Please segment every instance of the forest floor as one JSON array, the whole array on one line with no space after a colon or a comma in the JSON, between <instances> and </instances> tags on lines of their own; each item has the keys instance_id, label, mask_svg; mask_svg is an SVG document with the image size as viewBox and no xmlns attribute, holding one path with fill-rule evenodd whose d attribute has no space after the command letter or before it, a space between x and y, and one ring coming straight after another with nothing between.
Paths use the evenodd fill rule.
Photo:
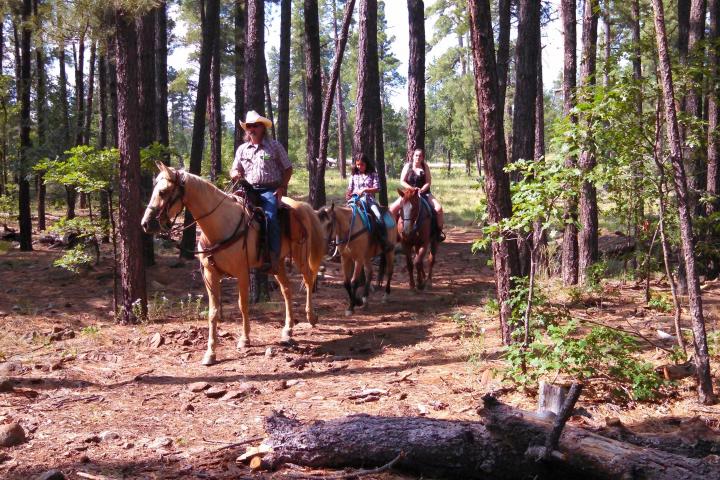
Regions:
<instances>
[{"instance_id":1,"label":"forest floor","mask_svg":"<svg viewBox=\"0 0 720 480\"><path fill-rule=\"evenodd\" d=\"M497 320L482 306L494 289L487 258L470 253L476 230L454 227L440 248L432 292L409 292L403 256L397 258L391 299L382 305L376 292L368 309L345 318L345 293L339 278L339 263L329 263L315 300L320 321L316 329L300 322L294 332L297 347L279 346L282 316L279 292L272 292L272 302L252 306L251 347L243 352L236 351L238 313L234 281L223 281L224 320L221 324L217 366L199 365L206 346L207 327L199 315L206 302L186 297L205 294L197 262L180 262L169 249L157 256L158 264L148 270L148 284L154 307L151 322L135 326L117 326L112 317L112 273L108 261L79 276L51 266L60 253L38 244L31 254L12 249L0 256L0 377L10 377L14 390L0 394L0 424L16 420L28 434L27 443L0 450L0 478L27 479L54 468L74 479L81 473L103 478L286 478L287 471L255 474L234 459L264 438L263 419L277 409L306 422L358 413L386 416L424 416L443 419L479 420L476 410L483 394L491 390L503 401L521 408L534 410L536 395L502 382L503 359ZM698 406L692 380L684 379L656 402L635 403L589 393L580 399L585 415L572 417L571 423L591 428L605 427L607 418L617 418L632 428L657 431L698 415L709 428L720 428L720 407ZM604 285L603 304L574 306L571 311L610 325L637 330L654 339L656 327L672 333L672 317L646 307L641 286L610 279ZM704 294L709 325L716 329L720 308L720 286L710 284ZM666 352L646 345L642 357L656 364L668 363ZM294 273L295 317L303 318L299 277ZM374 478L410 478L386 472ZM206 382L212 389L198 391L198 382ZM363 389L380 389L376 395L363 395ZM654 290L667 291L666 285L653 282ZM719 377L717 357L713 364L714 379Z\"/></svg>"}]
</instances>

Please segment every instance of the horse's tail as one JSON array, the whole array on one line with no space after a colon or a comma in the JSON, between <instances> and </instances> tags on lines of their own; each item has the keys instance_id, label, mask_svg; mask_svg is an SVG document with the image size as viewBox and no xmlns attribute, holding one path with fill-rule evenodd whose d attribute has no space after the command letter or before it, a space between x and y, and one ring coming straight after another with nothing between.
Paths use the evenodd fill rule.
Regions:
<instances>
[{"instance_id":1,"label":"horse's tail","mask_svg":"<svg viewBox=\"0 0 720 480\"><path fill-rule=\"evenodd\" d=\"M304 241L307 255L307 263L312 273L314 279L318 273L326 252L326 246L321 223L314 210L309 204L291 199L285 198L282 200L289 205L297 214L303 225L305 232L305 237ZM299 263L299 259L294 260Z\"/></svg>"}]
</instances>

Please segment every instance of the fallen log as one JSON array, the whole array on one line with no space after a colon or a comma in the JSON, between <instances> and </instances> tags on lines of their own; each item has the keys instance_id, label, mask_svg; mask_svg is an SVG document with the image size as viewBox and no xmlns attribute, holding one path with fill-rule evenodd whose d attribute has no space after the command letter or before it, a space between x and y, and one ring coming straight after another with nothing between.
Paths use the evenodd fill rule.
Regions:
<instances>
[{"instance_id":1,"label":"fallen log","mask_svg":"<svg viewBox=\"0 0 720 480\"><path fill-rule=\"evenodd\" d=\"M533 478L572 479L700 479L707 480L720 479L720 465L711 459L689 458L655 449L641 447L604 437L576 427L566 426L557 450L551 453L547 460L537 461L537 447L544 445L552 426L550 421L532 413L518 410L499 403L493 397L486 397L484 407L479 410L481 421L477 422L408 417L376 417L362 414L305 425L278 412L265 419L265 429L270 436L262 443L272 449L262 460L263 468L276 469L287 463L316 468L365 468L387 464L402 454L394 468L427 477L477 479Z\"/></svg>"}]
</instances>

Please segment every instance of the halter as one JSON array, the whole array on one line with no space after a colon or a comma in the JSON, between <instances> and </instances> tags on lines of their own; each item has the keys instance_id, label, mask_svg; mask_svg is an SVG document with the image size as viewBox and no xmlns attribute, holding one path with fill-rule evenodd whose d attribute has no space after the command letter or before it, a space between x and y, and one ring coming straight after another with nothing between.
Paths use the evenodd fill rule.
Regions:
<instances>
[{"instance_id":1,"label":"halter","mask_svg":"<svg viewBox=\"0 0 720 480\"><path fill-rule=\"evenodd\" d=\"M414 226L407 238L413 237L411 236L416 235L420 227L429 216L423 217L424 203L424 199L418 193L418 213L413 224L413 216L411 215L408 217L405 216L405 210L403 207L403 224L410 223Z\"/></svg>"},{"instance_id":2,"label":"halter","mask_svg":"<svg viewBox=\"0 0 720 480\"><path fill-rule=\"evenodd\" d=\"M148 207L154 219L159 222L162 215L169 217L169 211L179 200L184 208L185 206L183 199L185 192L185 175L179 170L175 170L174 178L170 181L173 183L173 188L171 191L170 200L166 202L159 208L152 206ZM182 210L182 207L173 219L169 229L171 230L177 218Z\"/></svg>"}]
</instances>

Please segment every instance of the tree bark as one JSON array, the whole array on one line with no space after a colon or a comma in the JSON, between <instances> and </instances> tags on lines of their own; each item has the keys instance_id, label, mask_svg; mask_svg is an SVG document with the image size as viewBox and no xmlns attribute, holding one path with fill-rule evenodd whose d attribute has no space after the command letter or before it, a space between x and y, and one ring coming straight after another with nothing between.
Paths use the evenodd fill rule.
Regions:
<instances>
[{"instance_id":1,"label":"tree bark","mask_svg":"<svg viewBox=\"0 0 720 480\"><path fill-rule=\"evenodd\" d=\"M37 132L37 148L42 156L46 151L46 138L47 116L46 80L45 61L41 36L36 36L38 43L35 48L37 89L36 94ZM37 173L37 200L38 230L42 231L46 229L46 187L44 183L43 172ZM35 27L39 32L41 25L40 15L38 13L38 0L33 0L33 13L35 17Z\"/></svg>"},{"instance_id":2,"label":"tree bark","mask_svg":"<svg viewBox=\"0 0 720 480\"><path fill-rule=\"evenodd\" d=\"M88 77L88 84L86 104L83 137L86 144L89 144L91 131L93 103L95 74L96 53L96 42L93 40L91 44Z\"/></svg>"},{"instance_id":3,"label":"tree bark","mask_svg":"<svg viewBox=\"0 0 720 480\"><path fill-rule=\"evenodd\" d=\"M20 142L18 178L20 246L21 251L32 251L32 228L30 204L30 186L27 177L29 170L29 151L31 147L30 132L30 108L31 100L30 96L31 78L31 43L32 27L31 23L32 9L31 0L23 0L22 9L21 56L20 75L17 80L20 90Z\"/></svg>"},{"instance_id":4,"label":"tree bark","mask_svg":"<svg viewBox=\"0 0 720 480\"><path fill-rule=\"evenodd\" d=\"M304 0L304 38L305 72L307 99L306 107L307 135L306 140L307 162L309 173L309 201L314 208L319 208L325 204L325 162L319 158L319 144L322 116L322 96L318 7L318 0Z\"/></svg>"},{"instance_id":5,"label":"tree bark","mask_svg":"<svg viewBox=\"0 0 720 480\"><path fill-rule=\"evenodd\" d=\"M108 59L107 63L108 71L108 87L110 118L110 145L118 148L118 132L119 128L118 121L118 110L117 87L116 51L115 43L117 42L111 40L108 45Z\"/></svg>"},{"instance_id":6,"label":"tree bark","mask_svg":"<svg viewBox=\"0 0 720 480\"><path fill-rule=\"evenodd\" d=\"M535 106L535 131L534 156L536 162L545 157L545 128L544 105L544 93L542 63L542 39L540 27L536 30L538 50L537 61L537 88ZM546 269L548 268L547 242L547 236L540 219L534 223L532 248L536 253L536 260L537 266Z\"/></svg>"},{"instance_id":7,"label":"tree bark","mask_svg":"<svg viewBox=\"0 0 720 480\"><path fill-rule=\"evenodd\" d=\"M327 159L327 154L329 139L329 126L333 100L336 98L335 93L340 74L340 70L348 37L349 28L355 3L355 0L348 0L343 18L342 30L336 43L335 54L324 98L320 131L319 163L325 166ZM325 204L325 198L316 208ZM337 114L338 119L342 118L339 110Z\"/></svg>"},{"instance_id":8,"label":"tree bark","mask_svg":"<svg viewBox=\"0 0 720 480\"><path fill-rule=\"evenodd\" d=\"M509 64L511 17L511 10L512 0L498 0L498 39L497 58L498 80L498 107L500 112L504 112L505 108L507 84Z\"/></svg>"},{"instance_id":9,"label":"tree bark","mask_svg":"<svg viewBox=\"0 0 720 480\"><path fill-rule=\"evenodd\" d=\"M631 9L632 51L633 78L639 87L639 91L635 98L635 109L638 123L638 127L642 127L643 117L642 65L641 27L640 26L640 9L639 0L632 0ZM642 193L643 177L642 159L638 158L634 170L632 183L634 192L638 192L633 201L635 202L633 226L633 235L638 242L640 235L640 226L644 218L644 201Z\"/></svg>"},{"instance_id":10,"label":"tree bark","mask_svg":"<svg viewBox=\"0 0 720 480\"><path fill-rule=\"evenodd\" d=\"M246 26L246 8L247 4L246 0L238 0L235 2L234 19L234 64L235 86L234 138L234 152L243 142L243 131L239 124L242 119L245 112L244 68L245 64Z\"/></svg>"},{"instance_id":11,"label":"tree bark","mask_svg":"<svg viewBox=\"0 0 720 480\"><path fill-rule=\"evenodd\" d=\"M140 111L139 126L139 145L141 149L149 146L155 141L156 121L155 60L155 28L156 22L155 13L156 9L154 8L145 13L137 20L138 50L138 59L139 65L137 83L138 81L138 102ZM152 235L142 232L144 262L147 267L155 264L154 244ZM146 205L152 193L153 185L153 175L149 172L145 172L141 170L141 202Z\"/></svg>"},{"instance_id":12,"label":"tree bark","mask_svg":"<svg viewBox=\"0 0 720 480\"><path fill-rule=\"evenodd\" d=\"M406 417L377 417L362 414L304 425L281 414L275 414L265 419L265 429L269 436L262 442L273 450L262 459L266 468L275 469L287 463L316 468L335 468L381 466L401 455L394 468L417 476L433 478L495 479L526 478L551 479L592 479L649 478L666 480L718 478L716 467L709 461L694 459L652 448L639 448L634 445L607 438L573 426L565 426L558 447L546 460L539 461L533 452L543 446L552 428L552 422L535 414L510 408L501 404L493 406L489 398L480 412L482 420L478 422Z\"/></svg>"},{"instance_id":13,"label":"tree bark","mask_svg":"<svg viewBox=\"0 0 720 480\"><path fill-rule=\"evenodd\" d=\"M84 144L83 134L84 130L83 126L85 106L84 91L84 64L85 42L85 36L88 28L86 23L80 32L75 59L75 81L76 103L76 121L75 144L76 146Z\"/></svg>"},{"instance_id":14,"label":"tree bark","mask_svg":"<svg viewBox=\"0 0 720 480\"><path fill-rule=\"evenodd\" d=\"M341 79L342 73L340 70L337 81L340 85L340 87L336 89L336 113L337 123L338 145L338 156L337 161L341 179L346 179L346 164L345 141L345 131L346 113L344 108L342 83ZM333 0L333 12L334 30L336 51L339 43L337 21L337 11L336 0Z\"/></svg>"},{"instance_id":15,"label":"tree bark","mask_svg":"<svg viewBox=\"0 0 720 480\"><path fill-rule=\"evenodd\" d=\"M718 106L720 91L716 82L712 82L708 94L708 114L707 157L708 161L706 189L712 199L707 205L707 215L717 211L720 205L718 197L720 184L720 140L718 136L720 124L720 110ZM708 50L709 72L711 78L717 79L720 75L720 71L718 59L720 58L720 21L720 2L716 0L708 0L708 6L710 21L710 26L708 42Z\"/></svg>"},{"instance_id":16,"label":"tree bark","mask_svg":"<svg viewBox=\"0 0 720 480\"><path fill-rule=\"evenodd\" d=\"M380 100L380 84L378 58L377 29L377 0L361 0L359 10L359 29L356 112L353 139L353 157L363 152L376 168L380 181L379 202L387 203L387 195L386 178L384 166L379 163L381 159L376 156L378 127L377 122L381 115Z\"/></svg>"},{"instance_id":17,"label":"tree bark","mask_svg":"<svg viewBox=\"0 0 720 480\"><path fill-rule=\"evenodd\" d=\"M580 220L581 228L578 236L579 258L579 281L584 284L588 279L589 267L598 260L598 216L596 187L591 181L583 180L580 193ZM586 0L583 17L581 76L581 86L584 90L586 95L592 95L591 90L596 81L597 32L598 22L598 0ZM588 143L580 155L579 166L585 176L590 175L596 164L594 148ZM591 118L587 115L584 120L587 126L589 142L592 142Z\"/></svg>"},{"instance_id":18,"label":"tree bark","mask_svg":"<svg viewBox=\"0 0 720 480\"><path fill-rule=\"evenodd\" d=\"M118 214L119 238L119 262L121 285L121 298L119 320L124 323L136 323L147 315L147 299L144 266L142 256L138 254L142 247L140 227L141 211L140 186L140 165L138 125L137 70L137 35L133 20L125 16L124 12L115 10L118 117L118 143L120 156L119 175L119 205Z\"/></svg>"},{"instance_id":19,"label":"tree bark","mask_svg":"<svg viewBox=\"0 0 720 480\"><path fill-rule=\"evenodd\" d=\"M212 54L208 103L209 132L210 146L210 175L211 181L215 181L222 172L222 123L221 100L221 56L220 39L218 34L215 40Z\"/></svg>"},{"instance_id":20,"label":"tree bark","mask_svg":"<svg viewBox=\"0 0 720 480\"><path fill-rule=\"evenodd\" d=\"M704 36L707 4L707 0L691 0L688 41L688 64L696 68L691 69L691 83L685 101L685 114L699 122L703 122L702 95L703 74L702 70L704 63ZM690 195L689 199L691 211L701 215L704 211L699 201L707 182L706 175L707 171L703 135L699 135L700 145L686 142L683 156L689 169Z\"/></svg>"},{"instance_id":21,"label":"tree bark","mask_svg":"<svg viewBox=\"0 0 720 480\"><path fill-rule=\"evenodd\" d=\"M70 137L71 139L70 125L69 106L67 88L68 83L66 69L66 56L64 39L61 38L57 47L59 68L59 90L61 114L62 116L61 123L61 127L63 131L63 150L70 148ZM66 208L66 219L75 219L76 190L71 186L65 186L67 210Z\"/></svg>"},{"instance_id":22,"label":"tree bark","mask_svg":"<svg viewBox=\"0 0 720 480\"><path fill-rule=\"evenodd\" d=\"M487 0L471 0L469 4L472 47L475 70L475 85L479 119L483 140L482 144L486 194L489 222L496 223L512 215L512 207L508 174L504 171L507 161L502 118L502 111L498 109L498 87L489 4ZM516 242L506 237L495 241L492 245L497 297L500 308L500 320L503 343L509 344L512 340L511 336L512 328L510 324L511 307L509 303L511 284L511 278L519 274L519 262Z\"/></svg>"},{"instance_id":23,"label":"tree bark","mask_svg":"<svg viewBox=\"0 0 720 480\"><path fill-rule=\"evenodd\" d=\"M699 281L695 266L691 213L688 202L687 181L682 156L681 139L678 126L670 59L668 51L662 0L652 0L656 33L659 62L666 116L667 133L669 141L675 190L677 199L682 249L687 278L691 320L693 330L699 401L704 404L711 404L715 401L710 370L706 335Z\"/></svg>"},{"instance_id":24,"label":"tree bark","mask_svg":"<svg viewBox=\"0 0 720 480\"><path fill-rule=\"evenodd\" d=\"M264 2L260 0L247 0L247 40L245 54L245 102L247 110L254 110L261 114L265 114L264 97L264 71L265 58L264 53Z\"/></svg>"},{"instance_id":25,"label":"tree bark","mask_svg":"<svg viewBox=\"0 0 720 480\"><path fill-rule=\"evenodd\" d=\"M278 69L278 109L277 134L278 140L287 151L288 149L289 98L290 80L290 57L291 35L291 23L292 15L291 0L281 0L281 8L280 45Z\"/></svg>"},{"instance_id":26,"label":"tree bark","mask_svg":"<svg viewBox=\"0 0 720 480\"><path fill-rule=\"evenodd\" d=\"M101 150L107 148L108 135L107 120L107 48L101 46L101 53L98 59L98 92L99 114L98 148ZM111 187L100 191L100 213L101 219L109 225L110 221L109 200L109 194ZM106 231L102 237L102 242L105 243L109 242L109 236Z\"/></svg>"},{"instance_id":27,"label":"tree bark","mask_svg":"<svg viewBox=\"0 0 720 480\"><path fill-rule=\"evenodd\" d=\"M202 156L204 147L205 127L205 119L208 95L212 54L219 30L219 0L207 0L205 4L205 18L202 27L202 41L200 57L200 66L193 120L193 129L189 172L195 174L200 174L202 163ZM185 258L193 258L193 253L196 236L196 230L192 216L186 209L184 223L186 228L183 232L180 255ZM260 92L260 105L262 105L262 80L257 84Z\"/></svg>"},{"instance_id":28,"label":"tree bark","mask_svg":"<svg viewBox=\"0 0 720 480\"><path fill-rule=\"evenodd\" d=\"M426 46L424 25L425 17L424 4L423 0L407 0L409 33L408 82L408 93L407 154L406 160L410 160L415 149L425 149L425 50Z\"/></svg>"},{"instance_id":29,"label":"tree bark","mask_svg":"<svg viewBox=\"0 0 720 480\"><path fill-rule=\"evenodd\" d=\"M577 124L577 117L573 112L576 102L577 57L576 48L576 0L561 0L561 13L564 35L564 60L562 89L563 93L563 114L569 118L571 123ZM565 286L578 284L579 257L578 259L577 200L574 196L568 199L565 206L564 217L565 228L564 229L562 249L562 277ZM577 157L569 154L565 159L564 164L566 168L575 168L577 164Z\"/></svg>"},{"instance_id":30,"label":"tree bark","mask_svg":"<svg viewBox=\"0 0 720 480\"><path fill-rule=\"evenodd\" d=\"M155 45L155 49L156 103L155 108L156 118L155 137L161 145L169 146L169 132L167 107L168 99L167 60L168 52L167 0L161 0L156 10Z\"/></svg>"}]
</instances>

